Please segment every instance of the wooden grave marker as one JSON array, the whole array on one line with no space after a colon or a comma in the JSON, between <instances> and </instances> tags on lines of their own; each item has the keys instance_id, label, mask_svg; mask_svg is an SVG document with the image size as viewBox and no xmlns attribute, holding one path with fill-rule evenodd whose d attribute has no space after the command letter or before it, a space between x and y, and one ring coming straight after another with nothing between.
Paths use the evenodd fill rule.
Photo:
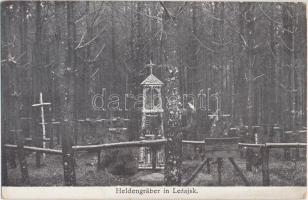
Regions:
<instances>
[{"instance_id":1,"label":"wooden grave marker","mask_svg":"<svg viewBox=\"0 0 308 200\"><path fill-rule=\"evenodd\" d=\"M234 154L238 152L238 143L240 138L238 137L224 137L220 138L205 138L204 143L204 150L207 158L208 157L214 157L225 158L234 157Z\"/></svg>"},{"instance_id":2,"label":"wooden grave marker","mask_svg":"<svg viewBox=\"0 0 308 200\"><path fill-rule=\"evenodd\" d=\"M47 138L46 135L46 126L44 114L44 106L50 106L51 104L52 103L44 102L43 101L43 96L41 91L40 94L40 100L38 104L34 104L31 106L36 107L40 107L41 111L41 123L40 123L42 126L42 132L43 132L42 134L43 138L42 136L43 141L42 142L43 148L46 148L46 142ZM43 152L43 158L47 157L46 156L45 152L44 154Z\"/></svg>"}]
</instances>

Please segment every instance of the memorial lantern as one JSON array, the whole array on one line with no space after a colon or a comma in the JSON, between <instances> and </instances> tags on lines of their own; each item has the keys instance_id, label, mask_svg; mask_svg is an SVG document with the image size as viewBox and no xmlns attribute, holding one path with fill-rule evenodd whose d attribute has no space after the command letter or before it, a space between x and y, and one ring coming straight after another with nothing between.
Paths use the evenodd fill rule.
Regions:
<instances>
[{"instance_id":1,"label":"memorial lantern","mask_svg":"<svg viewBox=\"0 0 308 200\"><path fill-rule=\"evenodd\" d=\"M164 138L163 123L163 117L162 94L161 89L164 84L155 76L153 74L152 67L155 65L151 62L146 66L150 68L150 75L141 83L143 91L143 100L141 129L140 140L150 140L155 139ZM139 168L145 169L152 168L163 168L164 162L164 157L162 148L153 150L153 148L145 147L141 147L140 150Z\"/></svg>"}]
</instances>

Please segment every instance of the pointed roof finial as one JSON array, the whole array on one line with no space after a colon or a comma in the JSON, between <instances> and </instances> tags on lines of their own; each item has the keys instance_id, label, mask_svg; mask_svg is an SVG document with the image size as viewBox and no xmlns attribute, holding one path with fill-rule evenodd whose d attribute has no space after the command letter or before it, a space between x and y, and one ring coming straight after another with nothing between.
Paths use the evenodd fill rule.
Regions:
<instances>
[{"instance_id":1,"label":"pointed roof finial","mask_svg":"<svg viewBox=\"0 0 308 200\"><path fill-rule=\"evenodd\" d=\"M150 63L145 66L150 68L150 74L153 74L153 66L154 66L156 65L152 63L152 60L150 60Z\"/></svg>"},{"instance_id":2,"label":"pointed roof finial","mask_svg":"<svg viewBox=\"0 0 308 200\"><path fill-rule=\"evenodd\" d=\"M155 66L155 63L154 65L150 59L150 63L145 65L147 66L145 67L149 67L150 69L150 75L140 84L143 85L163 85L163 81L162 83L158 78L153 75L153 66Z\"/></svg>"}]
</instances>

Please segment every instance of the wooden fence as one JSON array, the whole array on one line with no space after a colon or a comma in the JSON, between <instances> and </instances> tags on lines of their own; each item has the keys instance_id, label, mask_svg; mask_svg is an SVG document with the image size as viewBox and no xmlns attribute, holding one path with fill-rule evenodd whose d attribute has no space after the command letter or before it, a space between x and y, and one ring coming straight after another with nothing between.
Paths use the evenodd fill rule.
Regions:
<instances>
[{"instance_id":1,"label":"wooden fence","mask_svg":"<svg viewBox=\"0 0 308 200\"><path fill-rule=\"evenodd\" d=\"M25 151L36 152L50 154L58 155L62 155L62 151L60 150L50 149L37 147L31 146L23 146L23 150ZM5 147L8 149L18 149L18 145L9 144L5 144Z\"/></svg>"},{"instance_id":2,"label":"wooden fence","mask_svg":"<svg viewBox=\"0 0 308 200\"><path fill-rule=\"evenodd\" d=\"M234 137L232 138L207 138L203 141L174 140L169 138L139 141L134 141L115 143L93 145L77 146L71 146L73 152L86 151L94 151L99 153L103 150L122 148L143 147L147 146L151 147L163 145L168 146L173 146L177 143L181 146L182 144L191 145L202 145L207 146L225 144L232 144L236 143L239 147L254 148L259 148L262 156L262 175L263 185L266 186L270 185L269 168L268 169L269 157L269 150L272 148L306 148L306 143L270 143L260 144L238 143L239 137ZM23 138L19 137L17 145L11 144L5 144L4 147L8 150L17 150L18 158L21 167L22 179L22 183L29 186L30 182L28 172L27 163L25 157L24 151L66 156L66 154L61 150L50 149L23 145ZM174 176L182 176L178 173L174 174L170 171L175 168L167 165L171 162L166 162L164 173L165 175L165 183L169 185L188 185L192 181L205 165L209 166L210 162L209 157L208 159L203 160L189 178L183 181L172 182L175 180L181 180L181 177L171 177ZM246 178L237 165L232 157L228 157L228 159L243 181L245 185L250 185ZM221 185L221 174L223 162L219 156L216 161L218 166L218 185ZM177 154L181 157L183 152L180 150L178 151L171 151L172 154ZM69 174L64 170L64 176L75 176L75 173ZM179 172L182 172L181 163L177 165ZM64 185L68 185L67 184L64 180ZM173 155L170 157L177 157ZM228 152L228 149L224 150ZM77 177L71 177L74 179ZM170 151L166 152L166 154Z\"/></svg>"},{"instance_id":3,"label":"wooden fence","mask_svg":"<svg viewBox=\"0 0 308 200\"><path fill-rule=\"evenodd\" d=\"M217 163L217 174L218 178L217 183L218 185L222 185L222 177L223 161L224 159L228 159L231 163L237 173L246 186L250 185L239 166L238 166L234 160L233 155L234 157L234 151L238 151L238 143L240 139L240 137L225 137L221 138L206 138L202 141L192 141L182 140L183 144L190 145L197 145L203 147L207 156L196 169L188 179L183 182L183 185L187 185L191 183L191 182L197 175L202 169L206 164L207 168L207 172L210 173L211 163L210 161L214 158L217 160L213 162Z\"/></svg>"},{"instance_id":4,"label":"wooden fence","mask_svg":"<svg viewBox=\"0 0 308 200\"><path fill-rule=\"evenodd\" d=\"M121 148L138 147L154 146L163 145L167 143L168 142L172 142L172 141L165 139L156 139L156 140L134 141L125 142L117 143L102 144L96 145L74 146L72 146L73 152L83 151L87 151L92 150L98 152L102 150L113 149ZM56 155L60 155L64 156L66 154L61 150L50 149L37 147L19 145L9 144L5 144L4 146L7 150L11 150L19 152L23 152L22 153L18 153L21 168L22 178L22 184L25 185L29 185L30 181L29 179L27 163L25 158L24 151L27 151L39 153L43 153ZM66 174L65 175L66 171L64 171L64 177L67 176L73 176L76 174ZM65 182L64 180L64 185L66 185ZM75 178L74 176L73 179Z\"/></svg>"},{"instance_id":5,"label":"wooden fence","mask_svg":"<svg viewBox=\"0 0 308 200\"><path fill-rule=\"evenodd\" d=\"M270 154L270 149L277 148L284 148L282 149L291 148L295 148L297 149L302 148L306 148L307 144L305 143L270 143L258 144L242 143L238 143L239 147L254 148L259 148L260 153L261 157L262 176L262 180L263 186L269 186L270 184L269 162L269 157L270 159L269 152ZM250 163L247 163L247 165L250 165Z\"/></svg>"},{"instance_id":6,"label":"wooden fence","mask_svg":"<svg viewBox=\"0 0 308 200\"><path fill-rule=\"evenodd\" d=\"M137 147L152 146L161 145L166 143L169 140L165 139L158 139L154 140L150 140L134 141L115 143L102 144L94 145L89 145L83 146L85 145L79 146L72 146L73 150L76 151L82 151L97 150L101 150L119 148Z\"/></svg>"}]
</instances>

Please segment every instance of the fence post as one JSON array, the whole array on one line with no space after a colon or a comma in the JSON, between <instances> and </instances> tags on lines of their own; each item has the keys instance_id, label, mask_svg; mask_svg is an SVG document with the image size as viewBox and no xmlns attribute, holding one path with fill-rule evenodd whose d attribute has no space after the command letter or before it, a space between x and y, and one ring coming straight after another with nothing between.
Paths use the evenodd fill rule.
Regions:
<instances>
[{"instance_id":1,"label":"fence post","mask_svg":"<svg viewBox=\"0 0 308 200\"><path fill-rule=\"evenodd\" d=\"M212 158L207 158L207 173L210 174L211 168L211 162Z\"/></svg>"},{"instance_id":2,"label":"fence post","mask_svg":"<svg viewBox=\"0 0 308 200\"><path fill-rule=\"evenodd\" d=\"M165 184L166 186L170 186L174 185L179 186L181 185L182 165L182 143L183 135L179 128L171 127L170 128L167 133L167 136L168 140L165 146L165 163L164 178Z\"/></svg>"},{"instance_id":3,"label":"fence post","mask_svg":"<svg viewBox=\"0 0 308 200\"><path fill-rule=\"evenodd\" d=\"M290 160L290 149L288 148L284 148L284 159L286 160ZM283 134L282 139L282 143L284 143L288 141L288 137L286 133L284 127L282 130L282 136Z\"/></svg>"},{"instance_id":4,"label":"fence post","mask_svg":"<svg viewBox=\"0 0 308 200\"><path fill-rule=\"evenodd\" d=\"M67 186L72 186L76 185L76 179L74 161L74 153L72 147L72 140L71 136L72 130L69 128L73 127L72 122L65 121L64 120L62 132L63 130L62 141L63 160L64 178L64 185Z\"/></svg>"},{"instance_id":5,"label":"fence post","mask_svg":"<svg viewBox=\"0 0 308 200\"><path fill-rule=\"evenodd\" d=\"M246 156L245 154L246 162L246 170L248 171L252 171L252 165L253 151L251 148L247 147L246 150Z\"/></svg>"},{"instance_id":6,"label":"fence post","mask_svg":"<svg viewBox=\"0 0 308 200\"><path fill-rule=\"evenodd\" d=\"M24 143L24 138L21 132L17 132L17 150L18 158L20 166L22 179L22 184L24 185L28 185L30 184L29 177L28 168L25 156L24 149L23 151Z\"/></svg>"},{"instance_id":7,"label":"fence post","mask_svg":"<svg viewBox=\"0 0 308 200\"><path fill-rule=\"evenodd\" d=\"M1 181L3 186L7 186L8 184L8 179L7 162L7 152L4 146L5 143L7 143L7 136L8 132L7 131L8 123L6 119L5 118L2 122L2 126L1 143L1 150L2 154L1 165L2 166L1 171L2 176L1 177Z\"/></svg>"},{"instance_id":8,"label":"fence post","mask_svg":"<svg viewBox=\"0 0 308 200\"><path fill-rule=\"evenodd\" d=\"M296 147L295 150L295 158L297 161L300 160L300 152L299 147Z\"/></svg>"},{"instance_id":9,"label":"fence post","mask_svg":"<svg viewBox=\"0 0 308 200\"><path fill-rule=\"evenodd\" d=\"M52 127L55 129L56 133L57 141L57 145L60 145L61 143L61 134L60 136L61 128L61 124L57 125L59 126Z\"/></svg>"},{"instance_id":10,"label":"fence post","mask_svg":"<svg viewBox=\"0 0 308 200\"><path fill-rule=\"evenodd\" d=\"M98 150L97 155L98 159L97 157L97 171L101 169L101 150Z\"/></svg>"},{"instance_id":11,"label":"fence post","mask_svg":"<svg viewBox=\"0 0 308 200\"><path fill-rule=\"evenodd\" d=\"M15 169L17 167L16 160L16 152L13 150L9 150L9 159L10 167ZM10 130L9 133L9 143L11 144L15 144L15 134L14 132Z\"/></svg>"},{"instance_id":12,"label":"fence post","mask_svg":"<svg viewBox=\"0 0 308 200\"><path fill-rule=\"evenodd\" d=\"M221 185L222 179L221 181L221 176L223 164L223 159L220 157L218 157L217 160L217 165L218 179L218 185Z\"/></svg>"},{"instance_id":13,"label":"fence post","mask_svg":"<svg viewBox=\"0 0 308 200\"><path fill-rule=\"evenodd\" d=\"M54 121L52 120L48 125L47 123L47 128L49 135L50 140L49 143L49 148L52 148L50 149L54 148L54 124L52 122Z\"/></svg>"},{"instance_id":14,"label":"fence post","mask_svg":"<svg viewBox=\"0 0 308 200\"><path fill-rule=\"evenodd\" d=\"M157 156L157 147L153 146L151 149L152 155L152 170L156 170L156 166Z\"/></svg>"},{"instance_id":15,"label":"fence post","mask_svg":"<svg viewBox=\"0 0 308 200\"><path fill-rule=\"evenodd\" d=\"M268 164L269 166L269 150L265 145L263 148L262 146L260 150L261 152L262 168L262 178L263 186L269 186L270 184L269 168Z\"/></svg>"},{"instance_id":16,"label":"fence post","mask_svg":"<svg viewBox=\"0 0 308 200\"><path fill-rule=\"evenodd\" d=\"M79 130L77 125L75 128L74 126L74 131L75 129L74 134L74 144L77 145L78 145L78 142Z\"/></svg>"},{"instance_id":17,"label":"fence post","mask_svg":"<svg viewBox=\"0 0 308 200\"><path fill-rule=\"evenodd\" d=\"M87 128L87 123L84 121L79 123L79 128L81 136L81 140L83 144L85 141L85 133L88 129Z\"/></svg>"},{"instance_id":18,"label":"fence post","mask_svg":"<svg viewBox=\"0 0 308 200\"><path fill-rule=\"evenodd\" d=\"M9 185L8 184L8 178L7 163L7 153L4 147L4 145L2 145L2 155L1 166L2 164L1 173L2 174L1 177L2 185L5 186Z\"/></svg>"}]
</instances>

